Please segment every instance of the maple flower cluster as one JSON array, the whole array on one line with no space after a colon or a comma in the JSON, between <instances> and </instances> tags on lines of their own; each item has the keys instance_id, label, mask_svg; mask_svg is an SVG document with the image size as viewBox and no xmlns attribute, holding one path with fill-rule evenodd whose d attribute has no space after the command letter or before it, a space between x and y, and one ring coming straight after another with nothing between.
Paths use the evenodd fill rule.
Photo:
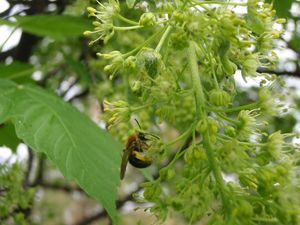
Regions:
<instances>
[{"instance_id":1,"label":"maple flower cluster","mask_svg":"<svg viewBox=\"0 0 300 225\"><path fill-rule=\"evenodd\" d=\"M283 111L280 88L282 83L276 76L258 71L274 69L277 57L274 51L274 40L279 38L283 31L274 29L274 25L284 23L283 19L276 18L272 6L262 0L234 1L183 0L177 1L127 1L129 7L114 0L110 0L104 3L98 3L88 8L89 15L95 19L93 31L86 31L84 34L92 38L91 44L102 46L98 62L104 69L103 80L97 87L98 98L105 103L104 117L111 133L123 140L136 131L131 122L131 118L137 118L144 128L162 136L164 144L160 143L159 148L151 147L148 151L160 168L158 179L141 184L145 191L136 200L153 203L147 210L156 215L158 219L164 221L171 211L177 211L185 221L191 222L203 220L210 224L234 225L239 224L299 224L300 220L299 179L296 175L299 162L299 148L288 141L296 134L270 130L268 126L269 119ZM240 90L236 86L235 76L239 71L244 82L253 77L261 79L260 86L254 99L247 101L239 99ZM174 130L179 134L175 137L169 137L163 132ZM233 181L227 182L225 177L233 177Z\"/></svg>"}]
</instances>

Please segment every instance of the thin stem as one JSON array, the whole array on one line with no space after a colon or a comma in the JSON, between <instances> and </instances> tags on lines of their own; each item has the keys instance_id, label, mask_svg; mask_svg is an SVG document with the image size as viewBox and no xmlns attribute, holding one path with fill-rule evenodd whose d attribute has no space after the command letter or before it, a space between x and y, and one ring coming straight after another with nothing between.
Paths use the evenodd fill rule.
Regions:
<instances>
[{"instance_id":1,"label":"thin stem","mask_svg":"<svg viewBox=\"0 0 300 225\"><path fill-rule=\"evenodd\" d=\"M208 11L212 10L208 7L202 4L203 5L199 5L195 4L193 6L199 6L204 9ZM196 7L197 11L198 11L202 13L200 9L197 7Z\"/></svg>"},{"instance_id":2,"label":"thin stem","mask_svg":"<svg viewBox=\"0 0 300 225\"><path fill-rule=\"evenodd\" d=\"M249 147L264 147L268 144L266 143L253 143L249 142L237 141L237 142L239 145L243 145ZM223 134L218 134L220 135L216 138L219 139L221 141L229 142L232 141L233 138L227 136Z\"/></svg>"},{"instance_id":3,"label":"thin stem","mask_svg":"<svg viewBox=\"0 0 300 225\"><path fill-rule=\"evenodd\" d=\"M122 15L118 14L118 18L124 22L125 22L134 26L139 25L139 23L137 22L124 17Z\"/></svg>"},{"instance_id":4,"label":"thin stem","mask_svg":"<svg viewBox=\"0 0 300 225\"><path fill-rule=\"evenodd\" d=\"M188 129L183 133L175 139L174 139L165 145L167 146L167 147L172 145L187 137L194 129L195 128L195 124L193 124L188 128L190 129Z\"/></svg>"},{"instance_id":5,"label":"thin stem","mask_svg":"<svg viewBox=\"0 0 300 225\"><path fill-rule=\"evenodd\" d=\"M143 26L138 25L136 26L132 26L122 27L114 26L114 30L118 31L122 31L133 30L143 28Z\"/></svg>"},{"instance_id":6,"label":"thin stem","mask_svg":"<svg viewBox=\"0 0 300 225\"><path fill-rule=\"evenodd\" d=\"M213 4L226 5L241 6L247 6L247 3L232 2L228 2L214 1L200 1L202 2L195 0L191 1L195 3L198 5Z\"/></svg>"},{"instance_id":7,"label":"thin stem","mask_svg":"<svg viewBox=\"0 0 300 225\"><path fill-rule=\"evenodd\" d=\"M158 31L158 32L154 34L150 37L142 44L136 48L127 53L122 56L125 57L125 58L133 54L138 51L151 42L162 32L164 32L162 31L166 28L162 28L162 29Z\"/></svg>"},{"instance_id":8,"label":"thin stem","mask_svg":"<svg viewBox=\"0 0 300 225\"><path fill-rule=\"evenodd\" d=\"M205 98L199 75L198 67L197 62L197 58L196 58L194 42L190 42L189 50L188 53L190 66L192 78L192 82L194 86L193 88L195 97L196 107L196 114L197 120L198 120L200 116L205 117L206 117L206 115L204 107Z\"/></svg>"},{"instance_id":9,"label":"thin stem","mask_svg":"<svg viewBox=\"0 0 300 225\"><path fill-rule=\"evenodd\" d=\"M235 120L226 116L227 115L223 115L222 113L216 113L217 116L231 123L236 125L240 125L240 121Z\"/></svg>"},{"instance_id":10,"label":"thin stem","mask_svg":"<svg viewBox=\"0 0 300 225\"><path fill-rule=\"evenodd\" d=\"M213 65L216 65L216 63L213 63L213 57L211 53L212 52L214 52L210 50L212 49L206 49L206 52L205 49L200 43L199 47L203 53L204 54L206 54L210 64L213 77L213 79L214 85L216 89L219 89L219 84L215 73L215 69L214 69ZM210 45L204 40L206 47Z\"/></svg>"},{"instance_id":11,"label":"thin stem","mask_svg":"<svg viewBox=\"0 0 300 225\"><path fill-rule=\"evenodd\" d=\"M166 30L165 31L158 44L155 50L156 52L160 52L161 49L165 41L172 29L173 28L169 25L168 25Z\"/></svg>"},{"instance_id":12,"label":"thin stem","mask_svg":"<svg viewBox=\"0 0 300 225\"><path fill-rule=\"evenodd\" d=\"M195 52L195 45L193 41L190 41L189 45L188 54L190 65L192 79L195 96L196 106L197 119L201 118L206 120L207 114L205 107L205 97L203 89L201 80L199 74L196 55ZM210 138L210 134L207 129L203 134L203 142L208 160L217 184L224 207L228 216L230 207L228 199L225 192L226 192L224 181L221 174L221 170L216 159L215 153L214 153Z\"/></svg>"},{"instance_id":13,"label":"thin stem","mask_svg":"<svg viewBox=\"0 0 300 225\"><path fill-rule=\"evenodd\" d=\"M142 109L146 108L152 105L150 102L149 104L147 104L135 107L130 108L130 111L133 112L138 111Z\"/></svg>"},{"instance_id":14,"label":"thin stem","mask_svg":"<svg viewBox=\"0 0 300 225\"><path fill-rule=\"evenodd\" d=\"M275 218L253 218L252 220L257 222L261 222L274 223L278 223L278 220Z\"/></svg>"}]
</instances>

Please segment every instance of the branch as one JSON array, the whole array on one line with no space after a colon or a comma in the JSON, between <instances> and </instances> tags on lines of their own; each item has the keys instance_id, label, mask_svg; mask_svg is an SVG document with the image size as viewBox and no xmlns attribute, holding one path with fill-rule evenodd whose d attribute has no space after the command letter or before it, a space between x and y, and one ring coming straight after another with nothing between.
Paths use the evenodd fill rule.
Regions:
<instances>
[{"instance_id":1,"label":"branch","mask_svg":"<svg viewBox=\"0 0 300 225\"><path fill-rule=\"evenodd\" d=\"M79 191L84 193L84 192L79 186L75 185L63 185L56 183L52 183L42 182L37 185L41 186L43 188L57 190L59 190L69 193L76 191Z\"/></svg>"},{"instance_id":2,"label":"branch","mask_svg":"<svg viewBox=\"0 0 300 225\"><path fill-rule=\"evenodd\" d=\"M40 154L38 163L38 167L36 171L36 175L34 181L30 185L31 187L35 187L42 183L43 183L45 162L45 156L44 154Z\"/></svg>"},{"instance_id":3,"label":"branch","mask_svg":"<svg viewBox=\"0 0 300 225\"><path fill-rule=\"evenodd\" d=\"M60 95L64 98L65 98L67 94L72 88L78 84L79 81L80 80L76 77L73 82L69 85L68 89L61 93ZM61 82L60 85L62 85Z\"/></svg>"},{"instance_id":4,"label":"branch","mask_svg":"<svg viewBox=\"0 0 300 225\"><path fill-rule=\"evenodd\" d=\"M29 186L30 186L30 175L32 172L33 163L34 155L31 148L28 148L28 153L29 157L28 155L27 170L25 172L25 177L23 183L23 187L26 188Z\"/></svg>"},{"instance_id":5,"label":"branch","mask_svg":"<svg viewBox=\"0 0 300 225\"><path fill-rule=\"evenodd\" d=\"M260 73L264 73L275 74L279 76L284 75L296 77L299 77L300 79L300 70L290 71L278 71L270 70L262 68L258 68L257 72Z\"/></svg>"},{"instance_id":6,"label":"branch","mask_svg":"<svg viewBox=\"0 0 300 225\"><path fill-rule=\"evenodd\" d=\"M74 225L87 225L95 221L96 220L103 218L107 216L107 212L104 210L101 211L87 218L85 218ZM117 201L116 205L117 209L119 209L123 207L126 202L133 200L132 194L142 189L140 187L138 188L130 194L125 197L124 199L120 200Z\"/></svg>"},{"instance_id":7,"label":"branch","mask_svg":"<svg viewBox=\"0 0 300 225\"><path fill-rule=\"evenodd\" d=\"M74 100L74 99L81 98L86 96L90 93L89 89L86 89L81 92L73 96L67 101L70 102Z\"/></svg>"}]
</instances>

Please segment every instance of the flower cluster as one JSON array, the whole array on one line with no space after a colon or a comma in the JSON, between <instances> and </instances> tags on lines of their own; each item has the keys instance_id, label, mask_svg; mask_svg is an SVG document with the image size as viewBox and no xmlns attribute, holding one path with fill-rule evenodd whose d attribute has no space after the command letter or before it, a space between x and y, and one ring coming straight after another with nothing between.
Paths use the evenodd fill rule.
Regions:
<instances>
[{"instance_id":1,"label":"flower cluster","mask_svg":"<svg viewBox=\"0 0 300 225\"><path fill-rule=\"evenodd\" d=\"M288 141L296 134L274 131L268 124L268 120L282 111L281 94L278 90L279 80L271 74L258 72L275 67L277 57L273 50L275 39L279 38L282 32L273 28L275 23L284 23L283 19L276 19L271 5L261 0L248 0L247 2L185 0L187 1L146 1L143 8L140 2L126 11L126 7L115 1L99 4L98 8L88 8L88 12L95 18L95 31L86 32L87 35L98 33L98 38L94 42L101 39L106 44L97 55L108 63L104 68L104 82L98 86L98 96L101 101L105 100L105 120L111 132L123 138L131 133L131 118L138 118L143 128L161 132L165 143L149 149L152 158L158 159L159 176L156 180L142 184L144 191L138 199L154 203L148 210L157 215L158 219L165 220L172 209L182 215L185 220L192 222L202 220L212 224L256 224L273 222L279 224L299 224L299 192L295 192L295 165L299 157L298 149ZM240 93L235 84L235 75L238 70L246 82L251 77L262 77L261 87L248 101L238 97ZM244 8L248 13L236 11L237 6ZM106 96L102 92L109 89ZM175 130L176 137L170 134ZM226 182L228 176L232 181ZM287 189L294 192L287 193Z\"/></svg>"}]
</instances>

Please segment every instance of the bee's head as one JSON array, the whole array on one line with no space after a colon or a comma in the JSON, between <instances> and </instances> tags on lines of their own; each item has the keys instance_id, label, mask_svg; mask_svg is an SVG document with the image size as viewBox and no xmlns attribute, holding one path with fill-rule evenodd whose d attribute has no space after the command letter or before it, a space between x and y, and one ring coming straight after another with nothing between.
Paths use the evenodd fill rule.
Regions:
<instances>
[{"instance_id":1,"label":"bee's head","mask_svg":"<svg viewBox=\"0 0 300 225\"><path fill-rule=\"evenodd\" d=\"M138 138L143 141L152 140L153 140L153 138L157 139L161 139L159 137L155 135L150 133L140 132L138 134Z\"/></svg>"},{"instance_id":2,"label":"bee's head","mask_svg":"<svg viewBox=\"0 0 300 225\"><path fill-rule=\"evenodd\" d=\"M141 131L142 130L140 125L138 121L135 119L135 120L138 125L140 129L140 130L138 133L138 138L142 141L146 141L151 139L151 137L153 137L157 139L159 139L159 137L155 135L150 133L144 132Z\"/></svg>"},{"instance_id":3,"label":"bee's head","mask_svg":"<svg viewBox=\"0 0 300 225\"><path fill-rule=\"evenodd\" d=\"M146 138L146 134L142 132L139 132L138 134L138 138L143 141L149 140L150 139Z\"/></svg>"}]
</instances>

